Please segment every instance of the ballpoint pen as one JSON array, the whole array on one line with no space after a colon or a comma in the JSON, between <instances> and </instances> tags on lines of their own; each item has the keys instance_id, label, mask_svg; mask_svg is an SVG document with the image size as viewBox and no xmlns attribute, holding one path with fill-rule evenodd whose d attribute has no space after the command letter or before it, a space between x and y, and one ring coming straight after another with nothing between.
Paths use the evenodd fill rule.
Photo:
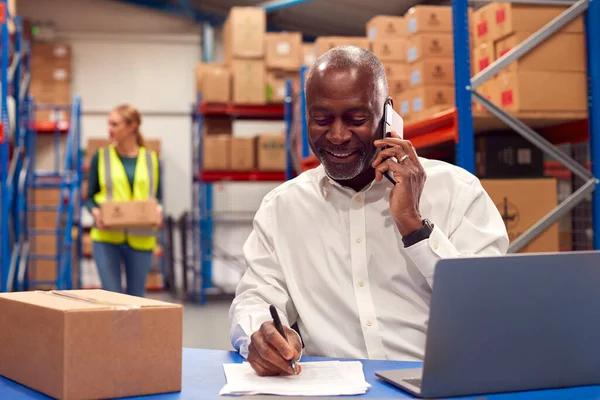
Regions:
<instances>
[{"instance_id":1,"label":"ballpoint pen","mask_svg":"<svg viewBox=\"0 0 600 400\"><path fill-rule=\"evenodd\" d=\"M270 305L269 308L274 324L277 330L284 339L289 342L286 335L284 330L276 308L274 305ZM296 363L293 357L289 361L289 363L295 375L297 372Z\"/></svg>"}]
</instances>

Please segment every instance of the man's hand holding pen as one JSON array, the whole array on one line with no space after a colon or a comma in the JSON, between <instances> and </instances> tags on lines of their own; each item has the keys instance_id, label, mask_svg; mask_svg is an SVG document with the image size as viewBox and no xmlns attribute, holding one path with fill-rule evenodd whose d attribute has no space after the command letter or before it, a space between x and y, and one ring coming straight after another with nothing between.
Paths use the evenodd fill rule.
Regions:
<instances>
[{"instance_id":1,"label":"man's hand holding pen","mask_svg":"<svg viewBox=\"0 0 600 400\"><path fill-rule=\"evenodd\" d=\"M250 344L248 350L248 361L257 374L261 376L292 375L297 374L301 372L301 365L297 363L302 349L302 345L296 333L290 328L283 326L287 339L282 336L278 331L273 321L267 321L262 324L260 329L251 336ZM296 360L296 374L290 364L290 360Z\"/></svg>"}]
</instances>

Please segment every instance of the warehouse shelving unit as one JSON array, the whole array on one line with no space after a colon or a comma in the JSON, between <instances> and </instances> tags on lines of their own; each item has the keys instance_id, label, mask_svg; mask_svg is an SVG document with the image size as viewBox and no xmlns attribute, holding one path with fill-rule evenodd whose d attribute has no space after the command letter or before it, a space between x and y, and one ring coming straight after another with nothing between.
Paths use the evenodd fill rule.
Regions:
<instances>
[{"instance_id":1,"label":"warehouse shelving unit","mask_svg":"<svg viewBox=\"0 0 600 400\"><path fill-rule=\"evenodd\" d=\"M291 94L291 82L287 82L288 94L285 105L251 105L215 104L203 103L201 94L198 95L198 103L192 106L192 138L194 182L193 181L192 200L193 208L191 226L191 231L194 239L192 243L193 249L192 263L194 267L194 272L188 296L204 305L206 301L206 295L214 287L212 279L214 217L213 212L213 184L221 182L282 182L288 178L293 170L289 156L285 172L247 171L211 171L203 169L203 132L206 117L225 117L233 119L276 120L284 119L286 123L286 141L288 147L292 121Z\"/></svg>"},{"instance_id":2,"label":"warehouse shelving unit","mask_svg":"<svg viewBox=\"0 0 600 400\"><path fill-rule=\"evenodd\" d=\"M49 108L56 111L68 109L70 113L63 164L61 168L60 136L66 127L59 124L45 124L39 127L44 128L43 133L53 133L57 139L54 146L55 166L54 171L35 171L27 187L32 194L30 201L33 205L29 207L29 214L35 219L35 213L56 212L55 227L51 229L39 229L35 226L28 225L28 234L31 244L35 244L40 236L54 237L56 245L54 252L37 253L30 251L26 270L22 272L22 288L26 290L31 288L50 287L61 289L73 289L73 276L76 275L78 281L75 286L81 287L81 275L78 270L74 275L74 261L78 267L82 256L82 223L81 212L83 203L81 189L83 174L82 156L80 148L81 136L81 99L76 95L71 106L45 105L38 108L45 109ZM38 205L35 199L35 192L46 189L58 190L58 205ZM30 275L37 276L38 262L42 263L48 261L54 264L55 271L52 275L55 279L30 279ZM39 126L34 123L31 129L36 130ZM35 156L32 156L32 164L35 165Z\"/></svg>"},{"instance_id":3,"label":"warehouse shelving unit","mask_svg":"<svg viewBox=\"0 0 600 400\"><path fill-rule=\"evenodd\" d=\"M30 43L24 38L21 17L9 15L7 0L0 0L1 41L0 80L1 88L0 159L0 293L13 290L19 274L18 268L27 262L27 195L26 186L32 166L31 160L34 150L31 145L32 132L29 128L32 109L29 91L31 77L30 62ZM9 32L9 24L13 24L14 32ZM9 109L9 104L13 102L14 106Z\"/></svg>"},{"instance_id":4,"label":"warehouse shelving unit","mask_svg":"<svg viewBox=\"0 0 600 400\"><path fill-rule=\"evenodd\" d=\"M474 135L489 131L510 128L519 133L554 159L561 162L567 169L582 181L583 185L547 215L511 243L509 252L517 252L548 227L593 193L592 209L594 238L593 249L600 249L600 193L593 190L598 187L600 175L600 101L593 101L600 98L600 4L594 0L562 1L560 5L570 4L569 8L525 41L508 52L474 77L470 77L470 58L468 0L452 0L456 98L456 107L435 114L425 120L405 125L404 135L422 154L432 158L447 155L448 151L454 151L456 164L475 174L475 150ZM553 114L540 115L535 113L508 114L475 91L482 83L525 54L582 13L586 14L587 55L588 59L589 106L587 113ZM306 72L306 66L301 71L300 113L302 121L300 150L302 171L313 168L319 164L318 160L310 153L305 115L304 79ZM554 147L560 144L582 142L590 141L591 170ZM472 110L472 101L481 104L487 111ZM546 4L559 5L556 1L547 0ZM535 1L539 5L545 2Z\"/></svg>"}]
</instances>

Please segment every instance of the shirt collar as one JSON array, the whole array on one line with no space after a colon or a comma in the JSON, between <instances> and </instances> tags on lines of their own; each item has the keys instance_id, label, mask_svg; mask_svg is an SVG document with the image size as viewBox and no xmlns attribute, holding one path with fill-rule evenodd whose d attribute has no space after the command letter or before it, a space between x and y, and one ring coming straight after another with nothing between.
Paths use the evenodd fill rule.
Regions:
<instances>
[{"instance_id":1,"label":"shirt collar","mask_svg":"<svg viewBox=\"0 0 600 400\"><path fill-rule=\"evenodd\" d=\"M337 188L343 191L348 192L352 191L352 189L343 186L328 176L322 164L316 167L317 173L317 180L321 194L326 199L331 191ZM366 192L371 190L375 188L378 188L385 184L384 179L379 182L373 180L371 183L361 190L361 192Z\"/></svg>"}]
</instances>

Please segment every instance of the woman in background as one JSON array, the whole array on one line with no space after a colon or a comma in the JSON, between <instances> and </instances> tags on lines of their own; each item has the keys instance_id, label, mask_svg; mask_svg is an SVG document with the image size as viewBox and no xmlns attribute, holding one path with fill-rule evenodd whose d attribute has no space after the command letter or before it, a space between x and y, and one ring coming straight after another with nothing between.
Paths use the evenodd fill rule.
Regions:
<instances>
[{"instance_id":1,"label":"woman in background","mask_svg":"<svg viewBox=\"0 0 600 400\"><path fill-rule=\"evenodd\" d=\"M117 107L109 114L108 125L111 143L108 147L99 149L93 156L90 164L88 194L86 202L86 206L93 215L95 224L90 234L93 244L93 256L97 266L103 289L116 292L122 292L121 265L124 264L126 276L126 294L143 297L152 260L152 254L158 240L152 231L146 232L106 230L104 225L100 205L108 200L119 201L157 199L158 225L162 223L163 213L159 163L157 153L147 149L140 131L141 115L134 107L125 104Z\"/></svg>"}]
</instances>

